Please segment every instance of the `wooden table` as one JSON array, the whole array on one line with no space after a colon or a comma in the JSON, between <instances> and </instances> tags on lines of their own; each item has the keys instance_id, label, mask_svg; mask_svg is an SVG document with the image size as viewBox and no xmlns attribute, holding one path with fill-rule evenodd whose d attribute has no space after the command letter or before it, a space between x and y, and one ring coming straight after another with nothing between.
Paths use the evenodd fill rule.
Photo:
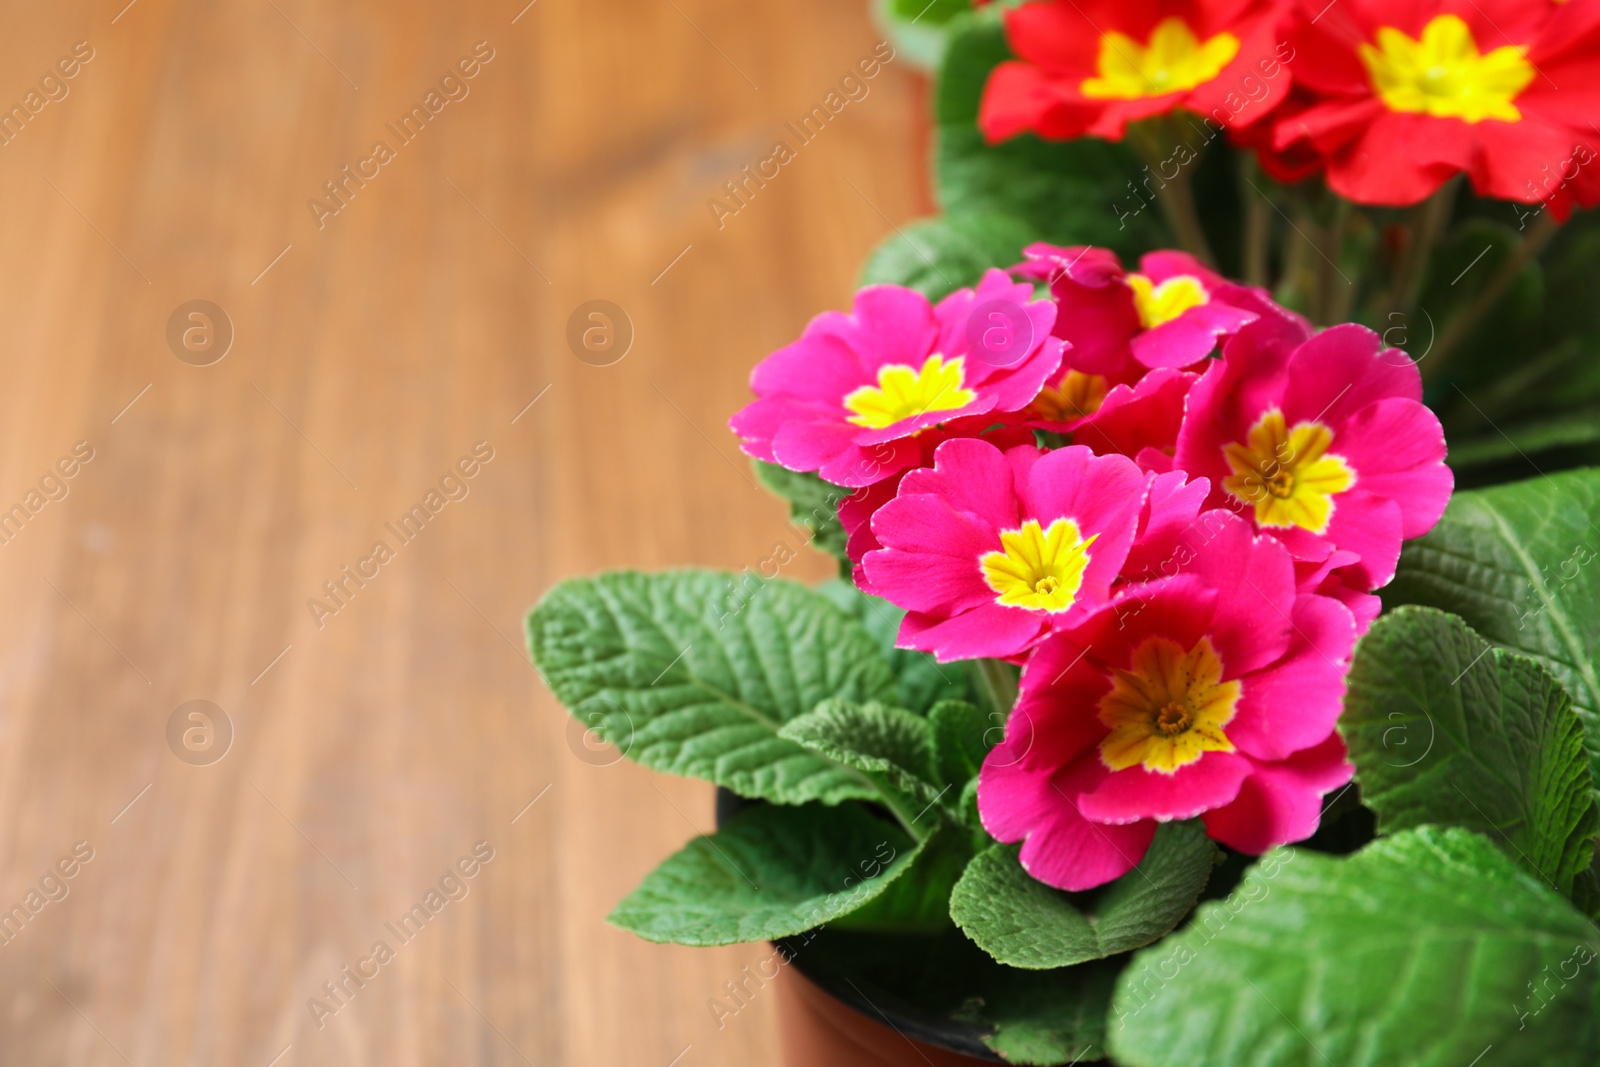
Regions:
<instances>
[{"instance_id":1,"label":"wooden table","mask_svg":"<svg viewBox=\"0 0 1600 1067\"><path fill-rule=\"evenodd\" d=\"M762 949L692 950L650 945L603 925L603 915L643 874L712 819L709 787L651 774L585 747L527 663L519 631L524 610L557 579L605 567L754 566L792 533L780 504L757 490L724 421L745 400L747 369L821 310L846 303L861 257L921 204L923 94L905 62L893 63L733 214L707 201L758 160L878 41L861 0L784 5L718 0L488 0L465 4L291 0L10 2L0 24L0 101L17 103L0 157L0 512L0 629L0 908L21 907L0 930L0 1063L22 1065L749 1065L775 1062L773 998L758 996L719 1030L707 1005ZM624 308L635 336L624 359L578 358L566 340L573 310L599 298ZM394 927L478 841L493 852L420 929ZM417 505L428 522L409 540L392 532ZM809 580L829 568L809 552L788 571Z\"/></svg>"}]
</instances>

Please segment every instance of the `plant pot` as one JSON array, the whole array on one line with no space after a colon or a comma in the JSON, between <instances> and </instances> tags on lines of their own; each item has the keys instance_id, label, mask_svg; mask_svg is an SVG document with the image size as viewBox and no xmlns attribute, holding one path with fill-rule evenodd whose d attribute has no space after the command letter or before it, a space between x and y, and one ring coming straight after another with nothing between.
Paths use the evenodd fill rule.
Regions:
<instances>
[{"instance_id":1,"label":"plant pot","mask_svg":"<svg viewBox=\"0 0 1600 1067\"><path fill-rule=\"evenodd\" d=\"M966 1064L1003 1062L983 1044L984 1028L913 1004L862 974L852 974L819 957L809 934L774 942L786 965L777 986L784 1056L787 1067L959 1067ZM719 829L750 802L719 788L716 795L715 818Z\"/></svg>"},{"instance_id":2,"label":"plant pot","mask_svg":"<svg viewBox=\"0 0 1600 1067\"><path fill-rule=\"evenodd\" d=\"M777 983L778 1002L784 1063L789 1067L950 1067L996 1061L993 1056L971 1056L910 1037L899 1023L883 1014L877 1022L818 986L792 965Z\"/></svg>"}]
</instances>

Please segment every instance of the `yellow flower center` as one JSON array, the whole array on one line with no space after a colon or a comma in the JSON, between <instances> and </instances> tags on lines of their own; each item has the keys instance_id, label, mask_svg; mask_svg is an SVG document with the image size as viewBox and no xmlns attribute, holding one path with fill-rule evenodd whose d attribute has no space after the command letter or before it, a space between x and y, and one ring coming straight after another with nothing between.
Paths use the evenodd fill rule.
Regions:
<instances>
[{"instance_id":1,"label":"yellow flower center","mask_svg":"<svg viewBox=\"0 0 1600 1067\"><path fill-rule=\"evenodd\" d=\"M1109 384L1106 377L1070 370L1062 378L1058 387L1046 386L1032 404L1033 412L1048 421L1067 422L1086 417L1099 410L1109 390Z\"/></svg>"},{"instance_id":2,"label":"yellow flower center","mask_svg":"<svg viewBox=\"0 0 1600 1067\"><path fill-rule=\"evenodd\" d=\"M1019 529L1002 531L1000 535L1002 550L986 553L978 561L988 586L998 594L996 601L1002 605L1057 613L1067 611L1074 603L1090 558L1088 550L1099 534L1084 539L1077 523L1073 519L1057 518L1044 530L1036 519L1026 520Z\"/></svg>"},{"instance_id":3,"label":"yellow flower center","mask_svg":"<svg viewBox=\"0 0 1600 1067\"><path fill-rule=\"evenodd\" d=\"M1482 55L1467 24L1455 14L1442 14L1429 21L1418 40L1393 27L1381 27L1376 34L1376 47L1363 42L1358 51L1379 97L1392 111L1461 119L1471 124L1490 119L1508 122L1520 121L1521 113L1512 101L1536 76L1535 68L1526 58L1527 47L1506 45Z\"/></svg>"},{"instance_id":4,"label":"yellow flower center","mask_svg":"<svg viewBox=\"0 0 1600 1067\"><path fill-rule=\"evenodd\" d=\"M960 409L973 402L977 394L964 387L964 356L947 361L938 353L929 356L919 371L905 364L885 364L878 369L878 384L858 387L843 398L843 405L853 413L848 419L850 423L872 429L883 429L909 418L932 412Z\"/></svg>"},{"instance_id":5,"label":"yellow flower center","mask_svg":"<svg viewBox=\"0 0 1600 1067\"><path fill-rule=\"evenodd\" d=\"M1210 639L1205 636L1187 652L1168 638L1151 637L1134 649L1129 670L1114 670L1111 690L1098 702L1098 719L1112 731L1100 744L1100 756L1105 765L1116 771L1142 764L1147 771L1171 775L1181 767L1198 761L1206 751L1232 752L1235 748L1222 729L1234 715L1242 688L1237 680L1222 682L1222 662Z\"/></svg>"},{"instance_id":6,"label":"yellow flower center","mask_svg":"<svg viewBox=\"0 0 1600 1067\"><path fill-rule=\"evenodd\" d=\"M1257 525L1266 528L1302 527L1316 534L1325 533L1334 507L1333 497L1355 485L1356 474L1342 457L1327 452L1334 438L1330 429L1319 422L1301 422L1289 429L1281 411L1270 408L1248 432L1248 444L1232 443L1224 446L1224 456L1233 473L1222 480L1224 489L1242 502L1254 505Z\"/></svg>"},{"instance_id":7,"label":"yellow flower center","mask_svg":"<svg viewBox=\"0 0 1600 1067\"><path fill-rule=\"evenodd\" d=\"M1146 275L1131 273L1126 276L1126 282L1133 291L1135 306L1142 326L1148 330L1174 320L1190 309L1209 303L1209 294L1199 279L1191 275L1175 275L1156 285Z\"/></svg>"},{"instance_id":8,"label":"yellow flower center","mask_svg":"<svg viewBox=\"0 0 1600 1067\"><path fill-rule=\"evenodd\" d=\"M1219 33L1202 43L1182 19L1172 16L1162 20L1152 31L1148 47L1119 32L1107 32L1101 38L1097 64L1098 76L1084 80L1080 88L1084 96L1093 99L1117 99L1128 100L1162 96L1191 89L1217 77L1239 51L1240 39L1228 33Z\"/></svg>"}]
</instances>

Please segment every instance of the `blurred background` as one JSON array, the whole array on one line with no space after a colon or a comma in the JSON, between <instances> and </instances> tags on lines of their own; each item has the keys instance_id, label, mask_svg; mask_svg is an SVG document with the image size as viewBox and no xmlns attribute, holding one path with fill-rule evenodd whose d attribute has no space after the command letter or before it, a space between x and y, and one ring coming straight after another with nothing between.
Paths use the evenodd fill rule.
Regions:
<instances>
[{"instance_id":1,"label":"blurred background","mask_svg":"<svg viewBox=\"0 0 1600 1067\"><path fill-rule=\"evenodd\" d=\"M644 772L571 726L525 658L522 614L559 578L612 566L757 566L788 545L787 576L815 579L828 571L754 479L724 422L745 400L748 369L821 310L844 304L865 253L921 212L926 92L906 61L890 61L804 145L788 131L879 46L864 0L784 5L708 0L494 0L457 4L312 0L63 0L6 6L0 26L0 533L0 1063L24 1065L732 1065L776 1060L775 1006L762 995L719 1026L707 1003L769 950L657 947L603 925L603 915L658 861L712 822L710 787ZM797 148L765 185L743 179L782 138Z\"/></svg>"}]
</instances>

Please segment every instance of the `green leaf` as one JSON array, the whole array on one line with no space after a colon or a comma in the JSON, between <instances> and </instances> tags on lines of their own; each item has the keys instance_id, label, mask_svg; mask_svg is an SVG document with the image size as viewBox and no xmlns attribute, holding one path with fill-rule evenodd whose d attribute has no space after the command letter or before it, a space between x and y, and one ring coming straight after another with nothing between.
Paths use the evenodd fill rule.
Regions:
<instances>
[{"instance_id":1,"label":"green leaf","mask_svg":"<svg viewBox=\"0 0 1600 1067\"><path fill-rule=\"evenodd\" d=\"M879 820L861 805L849 803L834 808L757 805L744 811L715 834L697 837L655 870L607 916L610 923L652 941L707 946L766 940L797 934L847 915L883 894L913 863L918 849L898 827Z\"/></svg>"},{"instance_id":2,"label":"green leaf","mask_svg":"<svg viewBox=\"0 0 1600 1067\"><path fill-rule=\"evenodd\" d=\"M805 531L812 546L848 564L845 548L847 537L837 517L837 505L851 494L851 490L826 482L814 473L791 471L781 466L754 459L752 465L763 487L790 503L790 522Z\"/></svg>"},{"instance_id":3,"label":"green leaf","mask_svg":"<svg viewBox=\"0 0 1600 1067\"><path fill-rule=\"evenodd\" d=\"M652 769L708 780L742 795L788 804L878 798L867 777L778 736L781 726L831 697L860 702L894 700L896 689L888 664L861 625L814 592L786 580L735 584L732 576L711 571L685 570L652 575L626 571L569 580L553 588L529 616L526 630L533 659L557 697L578 720L612 740L624 755Z\"/></svg>"},{"instance_id":4,"label":"green leaf","mask_svg":"<svg viewBox=\"0 0 1600 1067\"><path fill-rule=\"evenodd\" d=\"M971 0L891 0L892 11L897 17L908 21L913 20L938 25L946 23L952 19L972 9Z\"/></svg>"},{"instance_id":5,"label":"green leaf","mask_svg":"<svg viewBox=\"0 0 1600 1067\"><path fill-rule=\"evenodd\" d=\"M1022 249L1038 237L1026 222L1002 213L961 211L942 218L924 219L901 226L874 249L863 268L858 284L895 284L918 290L935 301L962 287L975 285L987 270L994 268L1006 269L1022 260Z\"/></svg>"},{"instance_id":6,"label":"green leaf","mask_svg":"<svg viewBox=\"0 0 1600 1067\"><path fill-rule=\"evenodd\" d=\"M833 924L836 928L932 935L951 926L949 901L952 889L972 859L974 852L971 835L959 827L944 822L921 846L908 873L898 878L876 898Z\"/></svg>"},{"instance_id":7,"label":"green leaf","mask_svg":"<svg viewBox=\"0 0 1600 1067\"><path fill-rule=\"evenodd\" d=\"M858 620L878 642L896 678L899 691L897 706L922 714L942 699L963 699L969 695L966 673L957 665L940 665L931 654L896 648L895 644L904 611L883 599L863 593L848 581L840 579L824 582L816 590Z\"/></svg>"},{"instance_id":8,"label":"green leaf","mask_svg":"<svg viewBox=\"0 0 1600 1067\"><path fill-rule=\"evenodd\" d=\"M981 1004L970 1007L963 1015L966 1020L994 1027L994 1031L983 1039L985 1044L1009 1063L1055 1065L1096 1062L1105 1059L1107 1018L1118 968L1102 962L1049 971L998 970L987 982Z\"/></svg>"},{"instance_id":9,"label":"green leaf","mask_svg":"<svg viewBox=\"0 0 1600 1067\"><path fill-rule=\"evenodd\" d=\"M1385 834L1426 824L1457 826L1481 831L1532 872L1570 897L1574 878L1589 866L1599 823L1581 726L1559 684L1535 661L1490 646L1457 617L1429 608L1405 607L1378 620L1358 645L1340 726L1356 768L1364 803L1378 814L1378 832Z\"/></svg>"},{"instance_id":10,"label":"green leaf","mask_svg":"<svg viewBox=\"0 0 1600 1067\"><path fill-rule=\"evenodd\" d=\"M1575 906L1585 914L1591 917L1600 916L1600 850L1597 850L1593 861L1587 870L1579 873L1574 882L1572 897Z\"/></svg>"},{"instance_id":11,"label":"green leaf","mask_svg":"<svg viewBox=\"0 0 1600 1067\"><path fill-rule=\"evenodd\" d=\"M1578 360L1570 369L1577 395L1562 394L1528 398L1529 406L1548 406L1554 403L1593 402L1600 399L1600 376L1591 356L1600 340L1600 308L1592 298L1594 287L1594 266L1600 256L1600 212L1586 211L1577 214L1562 227L1543 258L1542 267L1546 297L1537 324L1547 344L1557 344L1565 340L1576 340L1589 357Z\"/></svg>"},{"instance_id":12,"label":"green leaf","mask_svg":"<svg viewBox=\"0 0 1600 1067\"><path fill-rule=\"evenodd\" d=\"M1600 409L1590 407L1555 413L1501 427L1493 427L1480 434L1465 439L1451 438L1448 460L1454 470L1463 471L1493 463L1523 459L1554 449L1591 444L1600 440Z\"/></svg>"},{"instance_id":13,"label":"green leaf","mask_svg":"<svg viewBox=\"0 0 1600 1067\"><path fill-rule=\"evenodd\" d=\"M1515 257L1523 235L1504 223L1476 217L1462 222L1441 241L1430 256L1428 274L1417 302L1428 313L1413 330L1420 352L1427 353L1428 335L1421 326L1428 321L1441 333L1451 319L1468 307L1481 303L1487 286ZM1530 331L1537 327L1545 296L1540 263L1529 262L1499 301L1482 317L1459 349L1448 356L1452 373L1468 387L1507 370L1506 350L1522 350ZM1380 326L1380 330L1393 325L1397 319ZM1424 354L1422 368L1429 370Z\"/></svg>"},{"instance_id":14,"label":"green leaf","mask_svg":"<svg viewBox=\"0 0 1600 1067\"><path fill-rule=\"evenodd\" d=\"M986 144L977 124L979 105L991 69L1012 56L998 18L985 13L953 24L938 82L936 112L939 124L936 172L938 200L948 215L999 215L1019 220L1028 233L1026 241L1104 245L1127 257L1172 244L1155 206L1146 206L1127 186L1143 176L1142 164L1127 146L1089 138L1063 142L1045 142L1029 134L993 146ZM1122 202L1121 218L1114 203Z\"/></svg>"},{"instance_id":15,"label":"green leaf","mask_svg":"<svg viewBox=\"0 0 1600 1067\"><path fill-rule=\"evenodd\" d=\"M1552 446L1535 428L1549 418L1565 425L1564 436L1579 434L1576 416L1600 403L1600 368L1593 356L1600 344L1600 308L1592 298L1594 264L1600 254L1600 232L1596 232L1594 213L1582 213L1563 226L1540 261L1528 265L1503 301L1487 314L1458 353L1450 357L1449 388L1436 390L1451 447L1452 466L1469 429L1480 439L1468 442L1473 451L1502 439L1496 427L1502 428L1530 455ZM1491 242L1479 240L1456 250L1450 258L1434 256L1441 269L1438 287L1475 293L1488 278L1507 241L1501 238L1479 264L1470 261ZM1429 295L1422 302L1440 326L1448 313ZM1496 216L1504 218L1507 204L1489 202ZM1519 243L1531 233L1531 224L1511 235ZM1448 285L1463 269L1468 269L1459 286ZM1513 361L1503 357L1508 350L1519 354Z\"/></svg>"},{"instance_id":16,"label":"green leaf","mask_svg":"<svg viewBox=\"0 0 1600 1067\"><path fill-rule=\"evenodd\" d=\"M964 932L1002 964L1025 969L1057 968L1113 955L1149 944L1171 930L1194 907L1220 854L1199 825L1191 821L1161 825L1141 864L1088 899L1051 888L1028 874L1018 861L1019 845L996 845L978 856L968 867L951 896L951 915Z\"/></svg>"},{"instance_id":17,"label":"green leaf","mask_svg":"<svg viewBox=\"0 0 1600 1067\"><path fill-rule=\"evenodd\" d=\"M940 701L929 710L928 720L932 728L939 779L945 784L958 790L978 773L991 746L990 736L998 743L999 731L991 732L990 725L976 706L965 701Z\"/></svg>"},{"instance_id":18,"label":"green leaf","mask_svg":"<svg viewBox=\"0 0 1600 1067\"><path fill-rule=\"evenodd\" d=\"M894 63L909 66L920 72L930 72L936 69L942 57L948 38L947 27L950 15L946 14L954 6L967 7L966 0L938 0L921 19L915 9L904 15L899 12L910 5L900 0L870 0L876 25L881 27L895 49ZM938 21L930 21L941 15Z\"/></svg>"},{"instance_id":19,"label":"green leaf","mask_svg":"<svg viewBox=\"0 0 1600 1067\"><path fill-rule=\"evenodd\" d=\"M974 776L963 789L956 809L959 817L964 824L975 831L982 831L983 827L977 804L978 777Z\"/></svg>"},{"instance_id":20,"label":"green leaf","mask_svg":"<svg viewBox=\"0 0 1600 1067\"><path fill-rule=\"evenodd\" d=\"M1600 782L1600 567L1591 565L1600 554L1600 534L1591 517L1600 514L1600 471L1588 468L1485 489L1457 492L1436 529L1404 547L1396 580L1385 590L1384 605L1417 604L1452 612L1492 643L1529 656L1549 670L1566 690L1584 726L1592 773Z\"/></svg>"},{"instance_id":21,"label":"green leaf","mask_svg":"<svg viewBox=\"0 0 1600 1067\"><path fill-rule=\"evenodd\" d=\"M1430 399L1438 406L1450 445L1449 464L1480 479L1485 475L1476 469L1496 463L1507 469L1547 473L1581 466L1597 452L1592 446L1596 411L1600 404L1600 362L1593 357L1600 348L1600 336L1563 333L1552 328L1548 307L1538 320L1544 329L1516 337L1484 358L1485 367L1477 370L1482 383L1451 381L1448 390L1436 386ZM1587 295L1565 294L1550 301L1588 302ZM1520 353L1514 362L1500 358L1507 349ZM1447 377L1458 378L1453 361ZM1514 480L1500 476L1485 484Z\"/></svg>"},{"instance_id":22,"label":"green leaf","mask_svg":"<svg viewBox=\"0 0 1600 1067\"><path fill-rule=\"evenodd\" d=\"M864 773L875 780L880 777L896 790L923 803L932 803L936 797L933 733L927 719L902 709L875 702L858 705L831 699L820 704L814 711L787 722L778 734L826 758Z\"/></svg>"},{"instance_id":23,"label":"green leaf","mask_svg":"<svg viewBox=\"0 0 1600 1067\"><path fill-rule=\"evenodd\" d=\"M1600 1015L1596 1014L1598 932L1562 898L1514 864L1486 838L1464 829L1421 828L1379 840L1347 858L1281 848L1252 868L1230 899L1203 904L1186 929L1137 954L1119 979L1110 1036L1111 1055L1126 1067L1291 1067L1330 1063L1345 1067L1466 1067L1493 1047L1489 1063L1584 1067L1600 1060ZM1529 992L1557 974L1542 1002Z\"/></svg>"}]
</instances>

